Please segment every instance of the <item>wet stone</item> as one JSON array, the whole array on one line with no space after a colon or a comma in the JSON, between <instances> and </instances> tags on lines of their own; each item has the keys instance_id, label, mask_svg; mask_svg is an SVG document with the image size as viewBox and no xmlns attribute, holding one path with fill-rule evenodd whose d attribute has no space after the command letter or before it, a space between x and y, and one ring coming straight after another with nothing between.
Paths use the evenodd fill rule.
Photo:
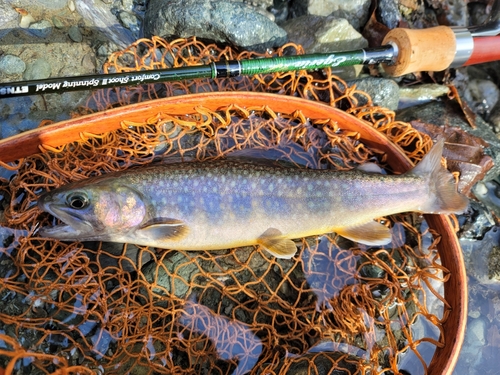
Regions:
<instances>
[{"instance_id":1,"label":"wet stone","mask_svg":"<svg viewBox=\"0 0 500 375\"><path fill-rule=\"evenodd\" d=\"M82 67L84 67L86 71L94 71L96 67L96 60L94 55L90 53L88 53L83 57L82 62Z\"/></svg>"},{"instance_id":2,"label":"wet stone","mask_svg":"<svg viewBox=\"0 0 500 375\"><path fill-rule=\"evenodd\" d=\"M53 27L50 21L44 20L42 20L42 21L31 24L27 30L33 35L40 38L47 38L52 32Z\"/></svg>"},{"instance_id":3,"label":"wet stone","mask_svg":"<svg viewBox=\"0 0 500 375\"><path fill-rule=\"evenodd\" d=\"M51 67L48 61L43 58L40 58L32 63L28 64L23 76L25 80L45 79L51 76Z\"/></svg>"},{"instance_id":4,"label":"wet stone","mask_svg":"<svg viewBox=\"0 0 500 375\"><path fill-rule=\"evenodd\" d=\"M405 108L416 105L424 104L434 100L437 100L438 98L448 94L450 90L447 86L439 84L421 84L423 85L418 85L406 87L401 87L399 91L400 93L399 105L398 108L400 109Z\"/></svg>"},{"instance_id":5,"label":"wet stone","mask_svg":"<svg viewBox=\"0 0 500 375\"><path fill-rule=\"evenodd\" d=\"M494 246L488 256L488 275L490 279L494 279L495 280L500 281L500 247L498 246Z\"/></svg>"},{"instance_id":6,"label":"wet stone","mask_svg":"<svg viewBox=\"0 0 500 375\"><path fill-rule=\"evenodd\" d=\"M122 25L127 28L130 29L137 25L137 19L134 15L129 12L125 11L123 11L119 13L119 19Z\"/></svg>"},{"instance_id":7,"label":"wet stone","mask_svg":"<svg viewBox=\"0 0 500 375\"><path fill-rule=\"evenodd\" d=\"M327 16L332 15L339 18L346 18L354 28L358 30L364 27L369 15L369 10L371 2L370 0L353 0L349 1L339 0L300 0L292 2L291 9L292 14L296 17L309 14L314 15Z\"/></svg>"},{"instance_id":8,"label":"wet stone","mask_svg":"<svg viewBox=\"0 0 500 375\"><path fill-rule=\"evenodd\" d=\"M68 34L71 40L72 40L75 42L82 42L83 38L83 37L78 26L73 25L73 26L70 27L68 31Z\"/></svg>"},{"instance_id":9,"label":"wet stone","mask_svg":"<svg viewBox=\"0 0 500 375\"><path fill-rule=\"evenodd\" d=\"M377 15L383 24L392 29L396 28L401 20L401 16L399 12L398 5L398 0L379 0L377 10Z\"/></svg>"},{"instance_id":10,"label":"wet stone","mask_svg":"<svg viewBox=\"0 0 500 375\"><path fill-rule=\"evenodd\" d=\"M171 1L159 0L151 0L146 13L144 23L144 33L147 37L157 35L168 39L172 36L189 37L194 36L224 43L229 43L251 50L264 51L268 48L282 46L287 40L287 36L285 31L279 27L267 17L261 14L251 7L243 3L221 0L204 1L198 0L175 0Z\"/></svg>"},{"instance_id":11,"label":"wet stone","mask_svg":"<svg viewBox=\"0 0 500 375\"><path fill-rule=\"evenodd\" d=\"M60 18L56 16L52 17L52 22L57 29L61 29L64 28L64 24L61 18Z\"/></svg>"},{"instance_id":12,"label":"wet stone","mask_svg":"<svg viewBox=\"0 0 500 375\"><path fill-rule=\"evenodd\" d=\"M17 56L9 55L5 55L0 58L0 71L6 74L22 74L26 69L26 65L24 61Z\"/></svg>"},{"instance_id":13,"label":"wet stone","mask_svg":"<svg viewBox=\"0 0 500 375\"><path fill-rule=\"evenodd\" d=\"M489 80L481 79L472 79L469 83L469 87L476 112L482 114L486 114L490 113L492 109L497 103L500 96L500 91L496 85Z\"/></svg>"},{"instance_id":14,"label":"wet stone","mask_svg":"<svg viewBox=\"0 0 500 375\"><path fill-rule=\"evenodd\" d=\"M399 86L392 79L376 78L368 78L360 80L352 81L348 83L351 88L355 84L357 89L365 92L369 94L374 104L391 110L395 110L398 108L399 96ZM363 96L357 106L367 104Z\"/></svg>"},{"instance_id":15,"label":"wet stone","mask_svg":"<svg viewBox=\"0 0 500 375\"><path fill-rule=\"evenodd\" d=\"M139 29L137 17L133 14L127 11L123 11L118 14L119 22L126 28L130 30L135 34L133 35L138 35Z\"/></svg>"},{"instance_id":16,"label":"wet stone","mask_svg":"<svg viewBox=\"0 0 500 375\"><path fill-rule=\"evenodd\" d=\"M325 17L321 16L310 15L293 19L283 24L283 28L287 31L289 37L289 41L302 45L307 53L325 53L335 51L344 51L368 47L368 43L366 39L352 27L346 19L339 18L332 16ZM314 30L313 34L310 29Z\"/></svg>"}]
</instances>

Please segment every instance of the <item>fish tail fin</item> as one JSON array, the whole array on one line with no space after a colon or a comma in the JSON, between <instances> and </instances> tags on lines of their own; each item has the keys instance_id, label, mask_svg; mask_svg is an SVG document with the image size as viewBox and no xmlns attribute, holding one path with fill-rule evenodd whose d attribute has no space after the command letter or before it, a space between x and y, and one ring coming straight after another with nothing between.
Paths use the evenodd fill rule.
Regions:
<instances>
[{"instance_id":1,"label":"fish tail fin","mask_svg":"<svg viewBox=\"0 0 500 375\"><path fill-rule=\"evenodd\" d=\"M430 185L429 194L429 199L419 207L419 211L425 213L448 214L455 213L459 214L464 212L468 205L468 199L457 191L457 187L453 175L441 165L441 160L444 143L442 137L432 148L417 166L412 169L409 173L427 179Z\"/></svg>"}]
</instances>

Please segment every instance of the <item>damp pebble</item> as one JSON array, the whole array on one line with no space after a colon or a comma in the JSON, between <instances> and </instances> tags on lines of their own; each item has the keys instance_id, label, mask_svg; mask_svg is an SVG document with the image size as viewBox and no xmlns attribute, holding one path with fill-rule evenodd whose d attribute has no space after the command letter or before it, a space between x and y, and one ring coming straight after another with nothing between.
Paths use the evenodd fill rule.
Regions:
<instances>
[{"instance_id":1,"label":"damp pebble","mask_svg":"<svg viewBox=\"0 0 500 375\"><path fill-rule=\"evenodd\" d=\"M99 48L97 50L97 55L98 57L102 57L106 58L108 55L108 50L107 46L103 44L104 45L99 46Z\"/></svg>"},{"instance_id":2,"label":"damp pebble","mask_svg":"<svg viewBox=\"0 0 500 375\"><path fill-rule=\"evenodd\" d=\"M68 8L69 8L71 12L75 12L76 8L75 4L73 0L70 0L68 3Z\"/></svg>"},{"instance_id":3,"label":"damp pebble","mask_svg":"<svg viewBox=\"0 0 500 375\"><path fill-rule=\"evenodd\" d=\"M77 26L74 25L69 28L68 33L69 37L75 42L82 42L83 38L83 37L78 26Z\"/></svg>"},{"instance_id":4,"label":"damp pebble","mask_svg":"<svg viewBox=\"0 0 500 375\"><path fill-rule=\"evenodd\" d=\"M49 21L45 20L44 20L34 23L29 26L28 31L33 35L40 38L46 38L51 34L52 30L52 25Z\"/></svg>"},{"instance_id":5,"label":"damp pebble","mask_svg":"<svg viewBox=\"0 0 500 375\"><path fill-rule=\"evenodd\" d=\"M60 18L56 16L52 17L52 22L57 29L61 29L64 28L64 24L61 18Z\"/></svg>"},{"instance_id":6,"label":"damp pebble","mask_svg":"<svg viewBox=\"0 0 500 375\"><path fill-rule=\"evenodd\" d=\"M93 72L94 71L96 67L96 62L94 54L88 53L83 57L82 62L82 67L86 70L84 71L89 71Z\"/></svg>"},{"instance_id":7,"label":"damp pebble","mask_svg":"<svg viewBox=\"0 0 500 375\"><path fill-rule=\"evenodd\" d=\"M48 61L42 58L39 58L32 63L28 64L23 76L25 80L45 79L51 76L51 67Z\"/></svg>"},{"instance_id":8,"label":"damp pebble","mask_svg":"<svg viewBox=\"0 0 500 375\"><path fill-rule=\"evenodd\" d=\"M128 10L132 10L134 6L134 0L121 0L121 3L123 8Z\"/></svg>"},{"instance_id":9,"label":"damp pebble","mask_svg":"<svg viewBox=\"0 0 500 375\"><path fill-rule=\"evenodd\" d=\"M118 16L121 24L126 28L132 31L138 31L138 21L136 16L131 13L127 11L121 11Z\"/></svg>"},{"instance_id":10,"label":"damp pebble","mask_svg":"<svg viewBox=\"0 0 500 375\"><path fill-rule=\"evenodd\" d=\"M9 55L5 55L0 58L0 71L1 71L6 74L19 74L23 73L26 69L26 65L24 61L18 57L17 56Z\"/></svg>"},{"instance_id":11,"label":"damp pebble","mask_svg":"<svg viewBox=\"0 0 500 375\"><path fill-rule=\"evenodd\" d=\"M35 20L31 14L27 13L22 15L19 25L22 28L28 28L31 24L35 22Z\"/></svg>"}]
</instances>

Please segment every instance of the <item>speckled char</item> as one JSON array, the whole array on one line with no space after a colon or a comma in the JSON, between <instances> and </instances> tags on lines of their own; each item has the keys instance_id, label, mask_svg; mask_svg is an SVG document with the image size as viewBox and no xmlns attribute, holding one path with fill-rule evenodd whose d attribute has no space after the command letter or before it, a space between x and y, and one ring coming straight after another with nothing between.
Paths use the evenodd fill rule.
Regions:
<instances>
[{"instance_id":1,"label":"speckled char","mask_svg":"<svg viewBox=\"0 0 500 375\"><path fill-rule=\"evenodd\" d=\"M388 228L372 220L378 217L406 211L441 212L447 213L463 210L468 201L458 194L450 173L440 166L442 143L434 148L410 174L391 176L357 171L343 172L279 167L231 160L224 160L201 163L158 164L110 174L68 185L40 197L39 206L69 224L41 230L44 235L67 240L104 240L186 250L211 250L256 244L260 244L277 256L292 257L296 250L292 239L334 231L348 238L371 245L381 245L390 242L391 236Z\"/></svg>"}]
</instances>

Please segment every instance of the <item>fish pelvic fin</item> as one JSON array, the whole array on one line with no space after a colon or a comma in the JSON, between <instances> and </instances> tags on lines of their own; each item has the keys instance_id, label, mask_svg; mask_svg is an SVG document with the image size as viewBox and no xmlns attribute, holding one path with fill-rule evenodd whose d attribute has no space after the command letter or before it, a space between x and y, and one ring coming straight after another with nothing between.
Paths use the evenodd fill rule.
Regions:
<instances>
[{"instance_id":1,"label":"fish pelvic fin","mask_svg":"<svg viewBox=\"0 0 500 375\"><path fill-rule=\"evenodd\" d=\"M188 234L189 230L188 226L183 221L175 219L167 218L155 218L155 219L148 221L142 225L137 231L140 235L153 240L164 240L166 239L175 241L184 238Z\"/></svg>"},{"instance_id":2,"label":"fish pelvic fin","mask_svg":"<svg viewBox=\"0 0 500 375\"><path fill-rule=\"evenodd\" d=\"M455 213L459 214L464 212L468 205L468 199L457 191L457 187L453 175L445 168L441 164L441 160L444 143L444 139L441 137L419 164L408 173L418 176L427 180L429 184L429 199L420 206L418 210L424 213L447 214Z\"/></svg>"},{"instance_id":3,"label":"fish pelvic fin","mask_svg":"<svg viewBox=\"0 0 500 375\"><path fill-rule=\"evenodd\" d=\"M388 244L391 242L392 238L389 228L375 221L371 221L367 223L349 227L335 228L332 230L341 236L356 242L372 246L380 246Z\"/></svg>"},{"instance_id":4,"label":"fish pelvic fin","mask_svg":"<svg viewBox=\"0 0 500 375\"><path fill-rule=\"evenodd\" d=\"M257 243L262 246L270 253L277 258L285 259L289 259L293 257L297 251L297 248L295 244L292 240L284 238L282 232L277 229L273 228L269 228L257 239Z\"/></svg>"}]
</instances>

